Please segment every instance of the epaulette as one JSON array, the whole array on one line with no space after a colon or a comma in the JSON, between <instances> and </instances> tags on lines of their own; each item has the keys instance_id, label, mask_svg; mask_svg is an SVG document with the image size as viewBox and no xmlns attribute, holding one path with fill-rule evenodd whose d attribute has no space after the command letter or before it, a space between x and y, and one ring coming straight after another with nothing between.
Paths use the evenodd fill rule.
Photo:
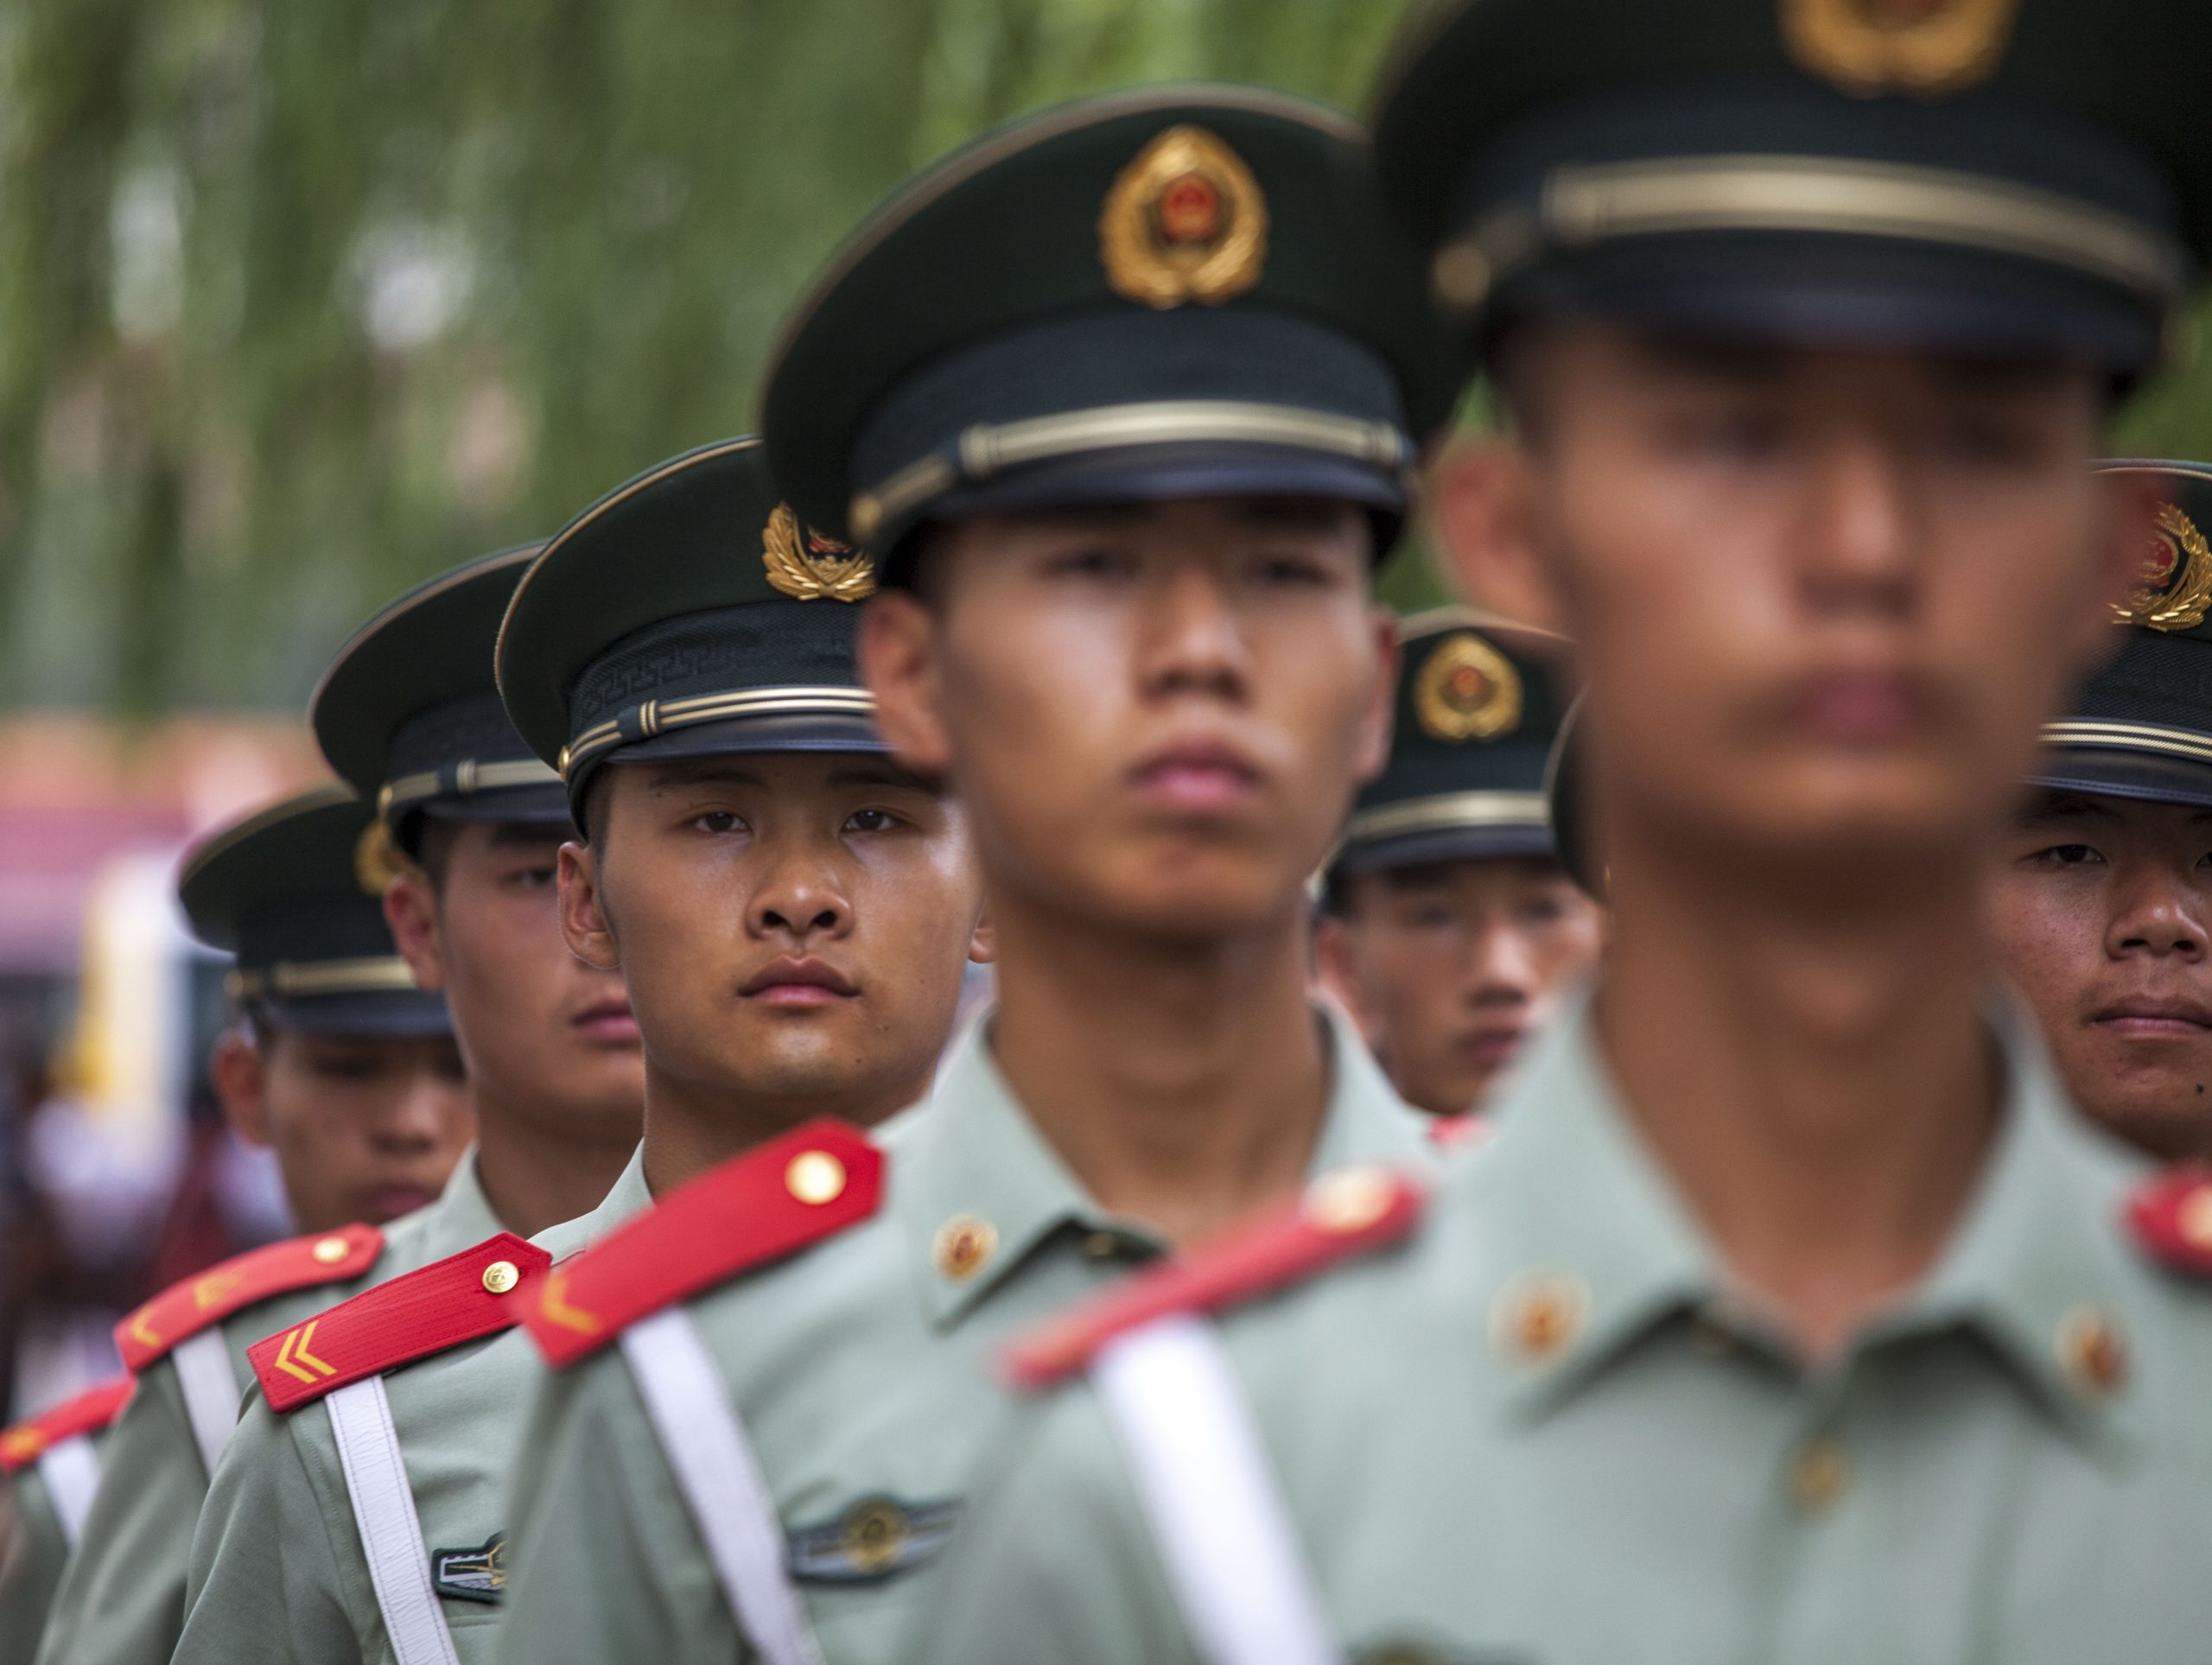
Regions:
<instances>
[{"instance_id":1,"label":"epaulette","mask_svg":"<svg viewBox=\"0 0 2212 1665\"><path fill-rule=\"evenodd\" d=\"M1439 1150L1449 1153L1471 1148L1486 1141L1495 1129L1487 1117L1478 1112L1469 1111L1453 1115L1434 1116L1427 1130L1431 1141Z\"/></svg>"},{"instance_id":2,"label":"epaulette","mask_svg":"<svg viewBox=\"0 0 2212 1665\"><path fill-rule=\"evenodd\" d=\"M520 1316L524 1300L552 1262L549 1252L511 1233L501 1232L477 1245L380 1284L248 1349L248 1355L271 1409L283 1414L357 1381L513 1326Z\"/></svg>"},{"instance_id":3,"label":"epaulette","mask_svg":"<svg viewBox=\"0 0 2212 1665\"><path fill-rule=\"evenodd\" d=\"M303 1236L251 1250L169 1287L117 1325L113 1337L126 1367L134 1373L144 1370L182 1341L253 1305L274 1296L349 1280L370 1270L383 1250L384 1236L376 1227L353 1223L330 1232Z\"/></svg>"},{"instance_id":4,"label":"epaulette","mask_svg":"<svg viewBox=\"0 0 2212 1665\"><path fill-rule=\"evenodd\" d=\"M775 1138L692 1179L552 1273L523 1319L549 1363L561 1368L591 1354L643 1318L740 1274L786 1257L871 1217L880 1204L885 1154L856 1129L825 1117Z\"/></svg>"},{"instance_id":5,"label":"epaulette","mask_svg":"<svg viewBox=\"0 0 2212 1665\"><path fill-rule=\"evenodd\" d=\"M2212 1278L2212 1169L2193 1165L2170 1169L2148 1179L2130 1195L2125 1214L2132 1235L2153 1259L2171 1268L2201 1278Z\"/></svg>"},{"instance_id":6,"label":"epaulette","mask_svg":"<svg viewBox=\"0 0 2212 1665\"><path fill-rule=\"evenodd\" d=\"M39 1416L0 1432L0 1474L14 1474L30 1465L51 1448L77 1437L102 1431L115 1420L130 1398L136 1381L127 1373L98 1385L46 1411Z\"/></svg>"},{"instance_id":7,"label":"epaulette","mask_svg":"<svg viewBox=\"0 0 2212 1665\"><path fill-rule=\"evenodd\" d=\"M1184 1256L1160 1261L1015 1339L1001 1357L1004 1376L1018 1389L1040 1389L1084 1370L1108 1342L1154 1320L1178 1314L1210 1314L1291 1285L1338 1262L1394 1244L1408 1235L1420 1219L1427 1193L1414 1179L1384 1167L1363 1166L1339 1171L1317 1181L1297 1200Z\"/></svg>"}]
</instances>

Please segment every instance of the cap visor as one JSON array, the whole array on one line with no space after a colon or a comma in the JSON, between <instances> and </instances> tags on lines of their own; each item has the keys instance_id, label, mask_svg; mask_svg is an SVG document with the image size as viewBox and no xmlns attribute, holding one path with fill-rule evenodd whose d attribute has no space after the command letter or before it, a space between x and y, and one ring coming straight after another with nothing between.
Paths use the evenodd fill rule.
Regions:
<instances>
[{"instance_id":1,"label":"cap visor","mask_svg":"<svg viewBox=\"0 0 2212 1665\"><path fill-rule=\"evenodd\" d=\"M444 996L427 991L378 991L264 1001L258 1008L276 1028L298 1034L339 1039L413 1039L451 1037L453 1030Z\"/></svg>"},{"instance_id":2,"label":"cap visor","mask_svg":"<svg viewBox=\"0 0 2212 1665\"><path fill-rule=\"evenodd\" d=\"M1376 872L1463 861L1522 859L1556 859L1557 850L1549 825L1530 823L1438 829L1366 842L1343 851L1332 864L1332 876L1345 880Z\"/></svg>"},{"instance_id":3,"label":"cap visor","mask_svg":"<svg viewBox=\"0 0 2212 1665\"><path fill-rule=\"evenodd\" d=\"M2113 751L2065 748L2050 751L2027 784L2044 790L2212 808L2212 765L2198 765L2181 759Z\"/></svg>"},{"instance_id":4,"label":"cap visor","mask_svg":"<svg viewBox=\"0 0 2212 1665\"><path fill-rule=\"evenodd\" d=\"M1031 464L952 491L924 506L927 518L960 518L995 512L1215 497L1302 497L1335 499L1401 515L1408 503L1404 483L1387 472L1351 460L1268 445L1224 443L1134 446Z\"/></svg>"}]
</instances>

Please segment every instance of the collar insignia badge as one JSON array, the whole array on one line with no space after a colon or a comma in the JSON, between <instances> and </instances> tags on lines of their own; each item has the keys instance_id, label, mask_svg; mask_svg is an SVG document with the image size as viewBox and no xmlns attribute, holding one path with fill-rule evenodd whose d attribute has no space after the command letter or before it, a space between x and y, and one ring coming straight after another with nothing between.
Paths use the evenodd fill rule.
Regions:
<instances>
[{"instance_id":1,"label":"collar insignia badge","mask_svg":"<svg viewBox=\"0 0 2212 1665\"><path fill-rule=\"evenodd\" d=\"M1191 302L1218 305L1251 290L1260 281L1268 249L1268 218L1263 193L1251 170L1232 148L1202 127L1181 124L1160 133L1117 176L1104 201L1098 225L1101 258L1109 285L1124 298L1165 311Z\"/></svg>"}]
</instances>

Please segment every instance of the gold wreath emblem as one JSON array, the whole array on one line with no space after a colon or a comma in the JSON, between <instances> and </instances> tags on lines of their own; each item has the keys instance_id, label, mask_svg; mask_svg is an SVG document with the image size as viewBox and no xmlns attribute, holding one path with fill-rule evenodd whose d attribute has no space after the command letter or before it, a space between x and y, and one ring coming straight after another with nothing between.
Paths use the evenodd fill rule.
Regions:
<instances>
[{"instance_id":1,"label":"gold wreath emblem","mask_svg":"<svg viewBox=\"0 0 2212 1665\"><path fill-rule=\"evenodd\" d=\"M1850 93L1892 92L1930 97L1955 92L1984 81L1996 70L2012 35L2020 0L1782 0L1783 35L1789 53L1802 67Z\"/></svg>"},{"instance_id":2,"label":"gold wreath emblem","mask_svg":"<svg viewBox=\"0 0 2212 1665\"><path fill-rule=\"evenodd\" d=\"M1486 640L1471 632L1455 633L1432 651L1419 671L1412 691L1415 713L1422 730L1433 740L1451 743L1492 740L1512 731L1520 722L1523 708L1522 683L1512 664Z\"/></svg>"},{"instance_id":3,"label":"gold wreath emblem","mask_svg":"<svg viewBox=\"0 0 2212 1665\"><path fill-rule=\"evenodd\" d=\"M845 602L859 602L876 589L874 562L869 554L801 527L793 511L786 505L778 505L764 528L764 562L769 583L778 591L800 601L826 598Z\"/></svg>"},{"instance_id":4,"label":"gold wreath emblem","mask_svg":"<svg viewBox=\"0 0 2212 1665\"><path fill-rule=\"evenodd\" d=\"M410 865L397 848L384 822L379 818L365 828L356 842L353 854L353 873L363 893L380 899L391 884L407 872Z\"/></svg>"},{"instance_id":5,"label":"gold wreath emblem","mask_svg":"<svg viewBox=\"0 0 2212 1665\"><path fill-rule=\"evenodd\" d=\"M2119 622L2167 632L2190 631L2202 624L2212 606L2212 547L2193 521L2178 508L2170 505L2161 509L2156 540L2144 570L2145 583L2113 610Z\"/></svg>"},{"instance_id":6,"label":"gold wreath emblem","mask_svg":"<svg viewBox=\"0 0 2212 1665\"><path fill-rule=\"evenodd\" d=\"M1204 128L1183 124L1160 133L1118 175L1105 198L1098 225L1101 258L1109 285L1126 299L1165 310L1192 302L1217 305L1249 291L1260 281L1268 248L1268 218L1263 193L1249 167L1229 145Z\"/></svg>"}]
</instances>

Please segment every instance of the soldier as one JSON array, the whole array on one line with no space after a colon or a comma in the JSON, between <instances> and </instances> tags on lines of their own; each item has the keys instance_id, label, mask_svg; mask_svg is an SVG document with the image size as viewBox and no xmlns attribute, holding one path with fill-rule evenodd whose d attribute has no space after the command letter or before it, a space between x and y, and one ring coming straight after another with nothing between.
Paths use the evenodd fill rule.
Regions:
<instances>
[{"instance_id":1,"label":"soldier","mask_svg":"<svg viewBox=\"0 0 2212 1665\"><path fill-rule=\"evenodd\" d=\"M534 550L488 556L427 582L388 605L342 648L314 697L310 719L327 759L381 815L360 851L361 883L374 885L414 977L442 991L468 1071L478 1140L433 1207L416 1214L347 1285L239 1309L221 1325L222 1368L193 1424L206 1443L191 1444L181 1418L149 1422L134 1408L118 1427L118 1461L127 1444L134 1485L99 1497L57 1611L47 1665L139 1665L168 1659L179 1640L193 1531L213 1469L251 1378L247 1348L364 1288L461 1251L499 1230L538 1231L605 1194L635 1147L641 1110L643 1065L619 978L575 962L560 938L554 882L567 807L558 778L532 755L506 721L491 677L491 650L506 601Z\"/></svg>"},{"instance_id":2,"label":"soldier","mask_svg":"<svg viewBox=\"0 0 2212 1665\"><path fill-rule=\"evenodd\" d=\"M1326 869L1316 945L1324 979L1356 1015L1393 1085L1409 1103L1439 1115L1458 1115L1480 1103L1532 1034L1547 1026L1561 996L1594 968L1602 931L1599 910L1567 874L1558 858L1541 788L1551 743L1566 708L1559 640L1456 607L1408 619L1402 628L1397 711L1389 766L1360 794L1342 842Z\"/></svg>"},{"instance_id":3,"label":"soldier","mask_svg":"<svg viewBox=\"0 0 2212 1665\"><path fill-rule=\"evenodd\" d=\"M1335 113L1266 93L1165 87L1058 110L982 140L893 198L802 305L773 361L764 404L770 462L798 518L866 552L817 557L829 575L870 565L883 587L862 621L862 658L887 738L909 768L955 786L974 825L1000 955L1000 1005L953 1052L928 1107L884 1130L881 1152L782 1151L733 1163L701 1183L696 1211L667 1205L589 1255L531 1323L562 1369L547 1387L517 1513L518 1582L501 1655L518 1662L622 1658L910 1661L907 1632L1005 1408L983 1361L1022 1322L1348 1162L1423 1160L1426 1128L1387 1088L1352 1031L1309 1002L1306 884L1388 747L1394 629L1370 599L1370 571L1403 514L1413 432L1438 419L1449 397L1411 264L1400 270L1363 185L1363 140Z\"/></svg>"},{"instance_id":4,"label":"soldier","mask_svg":"<svg viewBox=\"0 0 2212 1665\"><path fill-rule=\"evenodd\" d=\"M858 575L849 558L819 558L775 499L754 442L734 442L686 454L607 495L556 537L516 589L498 661L517 724L542 756L561 759L581 845L562 851L563 928L580 961L628 981L645 1045L647 1131L643 1150L597 1210L525 1240L508 1234L370 1291L253 1350L264 1401L251 1404L202 1516L180 1662L431 1662L486 1656L500 1618L507 1564L504 1490L524 1442L521 1406L540 1367L526 1336L505 1333L559 1260L712 1162L818 1116L865 1127L923 1097L951 1026L982 902L957 804L884 758L850 656ZM859 1135L843 1133L845 1162L858 1173ZM761 1211L747 1206L728 1223L759 1229Z\"/></svg>"},{"instance_id":5,"label":"soldier","mask_svg":"<svg viewBox=\"0 0 2212 1665\"><path fill-rule=\"evenodd\" d=\"M1608 949L1592 1004L1566 1017L1498 1106L1498 1132L1428 1188L1380 1172L1338 1181L1266 1226L1032 1336L1009 1363L1033 1386L1066 1377L974 1508L912 1657L973 1664L1377 1661L2201 1660L2212 1613L2195 1550L2212 1524L2201 1385L2212 1364L2212 1254L2192 1237L2212 1198L2194 1179L2147 1176L2080 1123L2026 1026L1990 1016L1980 901L1988 852L2050 715L2109 645L2109 609L2138 579L2161 490L2147 475L2090 472L2113 393L2150 368L2212 234L2212 156L2200 105L2212 10L2177 0L2115 9L1976 0L1468 0L1431 11L1387 79L1376 132L1386 192L1436 252L1431 272L1499 376L1514 429L1483 453L1453 554L1471 593L1579 643L1589 794L1610 867Z\"/></svg>"},{"instance_id":6,"label":"soldier","mask_svg":"<svg viewBox=\"0 0 2212 1665\"><path fill-rule=\"evenodd\" d=\"M241 1027L222 1041L212 1073L233 1128L275 1153L301 1237L241 1255L157 1296L118 1327L118 1345L139 1381L100 1454L107 1472L121 1478L93 1493L48 1617L42 1658L68 1665L112 1659L165 1660L181 1618L186 1554L205 1483L237 1411L238 1361L263 1313L314 1308L375 1267L408 1253L413 1225L378 1230L438 1191L466 1149L472 1121L444 999L419 988L396 950L379 905L385 861L372 807L334 784L284 802L214 835L185 859L181 896L194 932L236 957L229 982Z\"/></svg>"},{"instance_id":7,"label":"soldier","mask_svg":"<svg viewBox=\"0 0 2212 1665\"><path fill-rule=\"evenodd\" d=\"M2123 604L2120 654L2044 732L2045 747L2030 778L2033 794L2002 838L1990 914L1999 966L2032 1007L2075 1103L2114 1133L2165 1160L2212 1159L2212 631L2204 622L2212 595L2212 551L2201 528L2212 524L2212 470L2199 464L2104 464L2158 479L2176 497L2160 519L2154 561L2143 584Z\"/></svg>"},{"instance_id":8,"label":"soldier","mask_svg":"<svg viewBox=\"0 0 2212 1665\"><path fill-rule=\"evenodd\" d=\"M78 1539L99 1480L106 1433L129 1398L132 1379L126 1373L90 1389L0 1433L0 1657L16 1665L33 1659L71 1547Z\"/></svg>"}]
</instances>

